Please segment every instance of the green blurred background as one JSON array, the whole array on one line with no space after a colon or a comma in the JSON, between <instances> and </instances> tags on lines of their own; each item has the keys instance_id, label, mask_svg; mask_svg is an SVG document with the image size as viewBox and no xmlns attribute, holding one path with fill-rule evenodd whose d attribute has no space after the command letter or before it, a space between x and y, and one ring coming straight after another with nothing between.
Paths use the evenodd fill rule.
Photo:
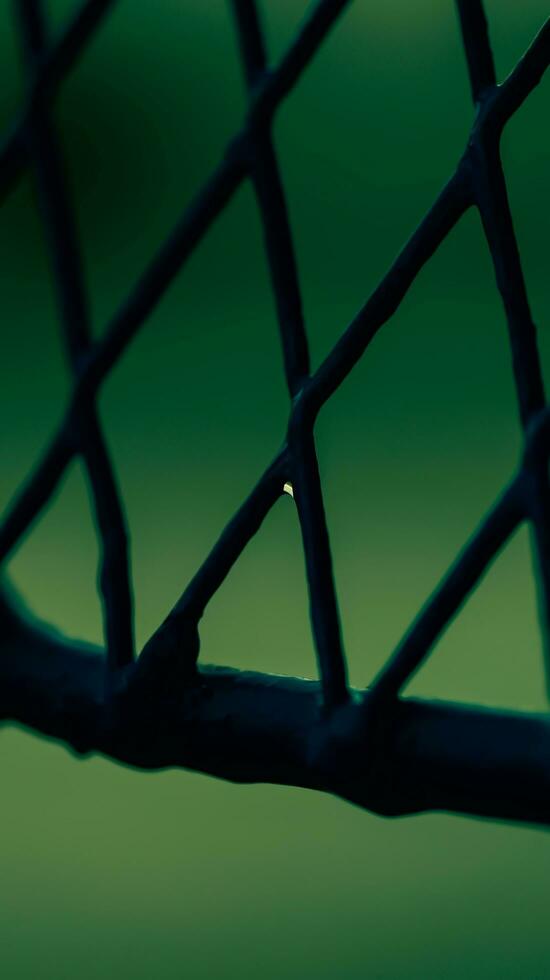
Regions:
<instances>
[{"instance_id":1,"label":"green blurred background","mask_svg":"<svg viewBox=\"0 0 550 980\"><path fill-rule=\"evenodd\" d=\"M548 977L550 852L546 833L439 814L386 821L322 794L277 787L236 787L183 771L144 775L99 759L77 761L59 747L10 727L1 731L0 964L8 980L228 978L438 978L541 978ZM520 441L505 323L478 217L469 212L422 273L397 313L323 413L317 432L350 675L356 685L368 683L516 465ZM259 219L247 185L216 224L102 389L101 406L131 525L138 641L141 645L166 613L283 438L287 404ZM473 110L452 0L357 2L345 14L278 115L275 134L291 209L314 366L319 362L380 278L452 170L463 147ZM83 244L96 336L213 165L243 115L244 101L232 21L224 0L120 0L61 93L57 106ZM58 335L52 288L30 181L23 181L2 210L0 233L2 308L1 503L6 503L60 419L69 387ZM537 710L545 705L528 534L515 536L409 689L416 694ZM204 661L315 676L302 555L293 501L284 496L209 608L201 632ZM9 572L33 609L71 635L101 642L101 616L95 587L96 541L82 469L73 465L53 503L12 560ZM547 78L509 125L502 147L512 206L546 369L550 361L548 266L550 136L547 124L550 84ZM487 3L499 78L507 74L547 15L547 0L493 0ZM7 126L21 97L20 75L10 3L0 5L1 119ZM262 6L271 50L278 57L309 5L299 0L265 0ZM76 5L59 0L48 5L57 28Z\"/></svg>"}]
</instances>

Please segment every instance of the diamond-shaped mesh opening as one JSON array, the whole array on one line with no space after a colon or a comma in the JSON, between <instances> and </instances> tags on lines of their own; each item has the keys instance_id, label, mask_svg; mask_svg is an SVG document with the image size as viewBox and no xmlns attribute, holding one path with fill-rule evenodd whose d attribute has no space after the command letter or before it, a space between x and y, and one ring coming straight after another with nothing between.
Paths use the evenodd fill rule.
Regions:
<instances>
[{"instance_id":1,"label":"diamond-shaped mesh opening","mask_svg":"<svg viewBox=\"0 0 550 980\"><path fill-rule=\"evenodd\" d=\"M80 460L75 460L63 477L57 494L43 520L39 521L10 562L9 572L15 584L25 583L25 588L39 597L33 604L33 612L64 631L70 636L80 636L84 641L97 644L101 642L102 631L101 614L95 580L98 557L97 538L90 512L90 496L85 473Z\"/></svg>"},{"instance_id":2,"label":"diamond-shaped mesh opening","mask_svg":"<svg viewBox=\"0 0 550 980\"><path fill-rule=\"evenodd\" d=\"M493 284L491 265L477 214L467 213L415 281L394 317L390 329L380 332L344 387L329 401L316 425L316 437L323 478L324 492L352 680L361 686L365 677L380 669L425 597L434 586L516 465L522 438L513 403L513 382L509 354L503 341L507 325ZM461 268L460 288L454 282L458 262Z\"/></svg>"},{"instance_id":3,"label":"diamond-shaped mesh opening","mask_svg":"<svg viewBox=\"0 0 550 980\"><path fill-rule=\"evenodd\" d=\"M471 109L464 97L466 84L453 7L442 5L438 13L397 2L382 9L354 4L321 50L285 109L276 118L275 137L285 178L309 330L308 335L314 367L325 356L367 293L372 290L393 260L399 245L409 236L445 180L460 153L471 122Z\"/></svg>"}]
</instances>

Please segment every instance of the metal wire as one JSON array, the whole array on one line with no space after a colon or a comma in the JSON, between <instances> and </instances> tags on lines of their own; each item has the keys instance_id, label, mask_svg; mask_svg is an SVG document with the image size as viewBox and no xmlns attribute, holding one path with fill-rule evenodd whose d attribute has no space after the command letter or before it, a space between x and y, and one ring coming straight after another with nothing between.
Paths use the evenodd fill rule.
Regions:
<instances>
[{"instance_id":1,"label":"metal wire","mask_svg":"<svg viewBox=\"0 0 550 980\"><path fill-rule=\"evenodd\" d=\"M520 523L528 521L533 531L547 675L550 679L550 499L547 464L550 447L550 411L546 403L536 339L498 151L503 128L541 78L550 61L550 19L506 81L498 86L482 0L456 0L476 116L464 154L446 185L390 269L316 372L311 375L296 261L282 181L271 134L274 116L350 0L319 0L278 65L270 70L255 0L231 0L250 105L242 127L229 144L223 158L142 273L96 345L91 342L79 247L50 110L56 91L112 5L112 0L87 0L57 41L49 44L41 0L16 0L17 20L28 80L26 102L0 153L0 200L13 186L27 165L35 170L48 250L58 295L62 330L75 386L62 423L43 456L13 500L0 527L0 560L5 560L48 501L68 463L78 454L83 458L91 487L101 545L101 584L108 669L114 672L133 658L133 615L124 513L96 411L95 398L101 384L206 233L245 179L252 181L261 217L291 405L286 438L281 450L237 512L161 627L170 630L180 657L197 655L185 649L185 639L288 482L293 485L303 540L313 631L325 708L332 708L348 699L346 667L314 435L316 415L360 359L377 331L393 315L417 274L469 207L479 209L507 320L520 417L524 432L524 454L517 473L476 531L379 674L371 688L381 701L397 696L490 563Z\"/></svg>"},{"instance_id":2,"label":"metal wire","mask_svg":"<svg viewBox=\"0 0 550 980\"><path fill-rule=\"evenodd\" d=\"M46 103L41 99L32 101L28 134L30 158L34 161L47 242L57 292L61 323L68 359L74 378L78 378L80 366L91 346L91 333L76 229L66 189L60 152ZM113 470L99 423L93 393L74 419L83 458L91 487L97 522L100 529L102 555L99 582L103 600L106 641L109 664L113 669L124 666L133 659L133 618L127 554L127 539L124 514L119 497ZM21 0L16 9L18 16L24 58L31 87L47 42L46 25L41 0Z\"/></svg>"}]
</instances>

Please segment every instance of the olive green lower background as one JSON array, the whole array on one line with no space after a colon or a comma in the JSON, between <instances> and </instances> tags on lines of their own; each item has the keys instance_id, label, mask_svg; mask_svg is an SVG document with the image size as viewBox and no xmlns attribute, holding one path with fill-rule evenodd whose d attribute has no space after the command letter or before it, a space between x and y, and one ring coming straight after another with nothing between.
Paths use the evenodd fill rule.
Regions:
<instances>
[{"instance_id":1,"label":"olive green lower background","mask_svg":"<svg viewBox=\"0 0 550 980\"><path fill-rule=\"evenodd\" d=\"M238 787L186 772L139 774L101 759L76 760L57 746L7 726L0 732L0 969L7 980L238 978L433 980L543 980L550 972L550 848L547 832L443 815L384 820L317 793L277 787ZM517 464L520 442L506 329L479 220L469 213L422 272L398 312L322 414L317 432L345 641L353 684L367 685ZM259 221L249 186L235 197L102 389L101 410L125 499L131 529L138 645L158 624L282 440L288 408ZM277 117L275 132L295 234L314 367L369 294L450 174L464 145L473 110L452 0L355 2L342 19ZM244 102L229 5L221 0L120 0L61 93L57 106L83 246L96 337L214 164L243 115ZM23 181L1 211L1 503L6 504L60 419L70 386L57 329L54 294L30 181ZM409 689L415 694L529 709L546 705L528 535L524 528L507 547ZM204 661L315 677L301 548L293 500L283 497L209 608L201 632ZM101 643L101 616L95 585L96 541L83 472L74 465L51 506L10 562L10 574L34 611L72 635ZM548 262L550 195L549 79L545 80L506 129L503 154L514 216L546 369L550 361ZM499 78L508 73L548 13L545 0L487 2ZM8 126L21 95L16 38L8 3L0 5L1 118ZM263 8L272 53L279 56L308 6L299 0L265 0ZM48 5L57 29L76 4L59 0Z\"/></svg>"}]
</instances>

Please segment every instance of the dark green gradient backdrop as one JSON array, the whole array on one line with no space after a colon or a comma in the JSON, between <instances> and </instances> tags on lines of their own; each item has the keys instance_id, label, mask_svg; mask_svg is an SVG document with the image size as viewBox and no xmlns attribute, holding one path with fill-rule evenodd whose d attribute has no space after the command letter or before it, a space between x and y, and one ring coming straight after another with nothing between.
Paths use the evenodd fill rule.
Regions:
<instances>
[{"instance_id":1,"label":"dark green gradient backdrop","mask_svg":"<svg viewBox=\"0 0 550 980\"><path fill-rule=\"evenodd\" d=\"M141 775L98 759L77 762L60 748L10 728L1 732L0 963L6 980L237 978L433 980L531 980L548 977L550 854L547 833L439 815L384 821L321 794L275 787L236 787L184 772ZM472 211L445 243L319 421L318 441L351 679L367 684L514 467L520 444L505 326L479 221ZM163 617L281 440L288 408L258 217L248 186L222 216L106 384L100 402L131 522L138 639L141 644ZM473 111L452 0L357 2L342 20L278 116L276 134L296 239L314 366L323 357L385 270L450 173L463 147ZM232 26L223 0L121 0L61 94L58 108L79 215L96 335L214 163L241 118L244 105ZM59 420L68 390L43 244L29 183L24 181L1 212L2 364L2 504L7 501ZM411 686L417 694L541 709L545 702L527 533L516 536ZM301 551L293 502L285 496L211 605L201 631L204 660L311 676L315 673ZM96 543L82 470L73 466L54 502L12 561L10 574L34 609L72 635L101 641L100 613L95 588ZM531 97L505 133L504 160L531 300L547 365L550 356L548 279L550 87L547 80ZM547 0L491 0L488 5L499 77L507 73L547 14ZM1 113L7 125L20 94L10 6L0 5ZM273 52L279 54L307 6L300 0L265 0L265 17ZM49 4L59 26L74 3Z\"/></svg>"}]
</instances>

